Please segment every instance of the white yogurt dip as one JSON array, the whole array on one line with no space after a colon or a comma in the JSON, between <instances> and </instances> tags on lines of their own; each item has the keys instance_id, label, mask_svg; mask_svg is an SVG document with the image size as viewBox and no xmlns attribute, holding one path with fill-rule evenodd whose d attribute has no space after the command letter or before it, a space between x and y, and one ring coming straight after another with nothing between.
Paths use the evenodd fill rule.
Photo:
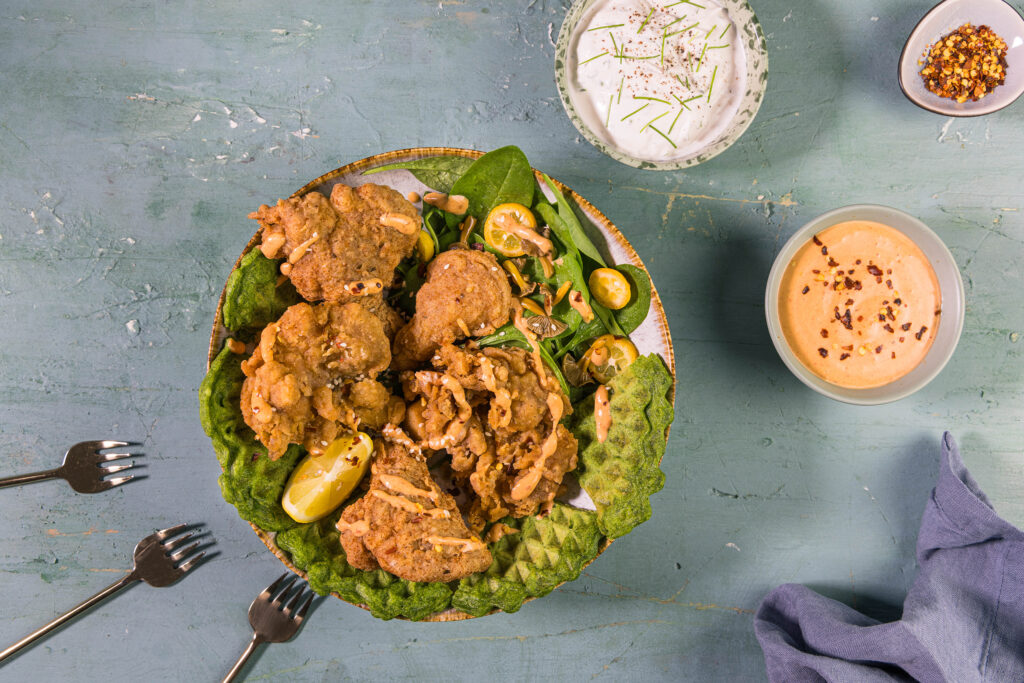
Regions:
<instances>
[{"instance_id":1,"label":"white yogurt dip","mask_svg":"<svg viewBox=\"0 0 1024 683\"><path fill-rule=\"evenodd\" d=\"M595 4L574 29L568 56L569 93L585 124L600 138L627 155L643 160L668 161L690 157L722 135L737 110L746 76L744 53L735 26L724 8L708 0L664 0L655 4L644 0L604 0Z\"/></svg>"}]
</instances>

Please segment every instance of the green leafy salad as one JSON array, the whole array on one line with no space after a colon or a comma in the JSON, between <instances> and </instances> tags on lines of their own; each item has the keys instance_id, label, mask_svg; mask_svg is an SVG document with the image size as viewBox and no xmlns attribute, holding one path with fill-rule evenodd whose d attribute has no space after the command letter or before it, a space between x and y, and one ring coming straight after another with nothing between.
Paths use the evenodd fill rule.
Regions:
<instances>
[{"instance_id":1,"label":"green leafy salad","mask_svg":"<svg viewBox=\"0 0 1024 683\"><path fill-rule=\"evenodd\" d=\"M319 522L297 523L281 505L286 482L307 451L293 443L281 458L272 461L243 418L240 405L245 355L237 352L237 341L253 343L265 327L302 299L289 283L279 283L279 261L266 258L258 248L246 253L226 283L221 319L232 340L213 359L199 392L201 420L223 470L219 480L223 496L245 520L274 535L277 546L321 594L333 592L349 602L367 607L375 617L423 620L452 609L477 617L498 609L514 613L527 599L543 596L565 581L574 580L608 541L626 534L651 516L649 497L662 488L665 478L659 467L673 415L672 399L673 379L662 357L639 354L628 336L647 318L653 288L643 268L608 264L588 234L575 208L547 175L540 184L523 152L510 145L472 160L461 156L438 156L375 167L364 174L404 168L437 194L424 197L421 228L415 253L399 266L400 279L387 298L394 308L410 315L429 260L456 243L492 253L507 272L514 293L524 304L521 321L535 336L543 358L575 409L564 422L579 443L576 477L595 509L583 509L558 499L547 514L500 520L512 530L487 545L494 560L487 570L447 583L416 583L381 570L365 571L349 565L335 526L347 502ZM510 323L490 335L472 341L479 346L515 346L529 350L532 344L516 325ZM543 253L500 217L504 215L542 236L553 248ZM469 206L464 215L449 214L437 197L464 197ZM604 400L604 413L597 415L594 406Z\"/></svg>"}]
</instances>

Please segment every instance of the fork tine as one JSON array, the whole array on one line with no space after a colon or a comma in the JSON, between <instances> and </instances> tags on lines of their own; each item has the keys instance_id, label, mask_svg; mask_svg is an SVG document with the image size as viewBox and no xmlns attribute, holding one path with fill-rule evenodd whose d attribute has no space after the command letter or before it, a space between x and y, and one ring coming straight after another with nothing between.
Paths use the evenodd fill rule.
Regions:
<instances>
[{"instance_id":1,"label":"fork tine","mask_svg":"<svg viewBox=\"0 0 1024 683\"><path fill-rule=\"evenodd\" d=\"M134 465L134 463L128 463L126 464L118 465L107 467L102 467L101 470L103 475L115 473L121 471L132 468Z\"/></svg>"},{"instance_id":2,"label":"fork tine","mask_svg":"<svg viewBox=\"0 0 1024 683\"><path fill-rule=\"evenodd\" d=\"M308 598L299 610L297 614L293 617L295 622L300 625L316 594L311 593Z\"/></svg>"},{"instance_id":3,"label":"fork tine","mask_svg":"<svg viewBox=\"0 0 1024 683\"><path fill-rule=\"evenodd\" d=\"M291 616L292 612L303 596L306 592L306 585L299 585L299 590L296 591L294 595L283 608L284 611Z\"/></svg>"},{"instance_id":4,"label":"fork tine","mask_svg":"<svg viewBox=\"0 0 1024 683\"><path fill-rule=\"evenodd\" d=\"M281 605L298 577L294 574L283 586L280 593L272 602L276 605Z\"/></svg>"},{"instance_id":5,"label":"fork tine","mask_svg":"<svg viewBox=\"0 0 1024 683\"><path fill-rule=\"evenodd\" d=\"M176 562L183 559L187 556L194 550L199 547L199 545L203 541L197 541L186 548L183 548L170 554L170 558ZM184 537L187 539L191 538L191 535Z\"/></svg>"},{"instance_id":6,"label":"fork tine","mask_svg":"<svg viewBox=\"0 0 1024 683\"><path fill-rule=\"evenodd\" d=\"M265 590L260 593L259 598L268 599L277 591L281 583L286 579L289 574L287 572L283 574L269 586Z\"/></svg>"},{"instance_id":7,"label":"fork tine","mask_svg":"<svg viewBox=\"0 0 1024 683\"><path fill-rule=\"evenodd\" d=\"M109 488L115 487L125 483L130 480L134 478L134 475L127 476L117 477L107 480L103 482L109 484Z\"/></svg>"},{"instance_id":8,"label":"fork tine","mask_svg":"<svg viewBox=\"0 0 1024 683\"><path fill-rule=\"evenodd\" d=\"M196 566L196 565L206 554L205 550L194 557L185 562L181 564L178 568L182 573L186 573Z\"/></svg>"},{"instance_id":9,"label":"fork tine","mask_svg":"<svg viewBox=\"0 0 1024 683\"><path fill-rule=\"evenodd\" d=\"M109 453L107 454L97 454L97 460L101 462L106 462L135 456L138 457L143 454L123 453Z\"/></svg>"},{"instance_id":10,"label":"fork tine","mask_svg":"<svg viewBox=\"0 0 1024 683\"><path fill-rule=\"evenodd\" d=\"M129 445L129 443L127 442L111 440L98 440L94 441L83 442L83 445L87 448L98 450L102 450Z\"/></svg>"},{"instance_id":11,"label":"fork tine","mask_svg":"<svg viewBox=\"0 0 1024 683\"><path fill-rule=\"evenodd\" d=\"M196 536L194 533L189 533L181 537L163 543L166 552L169 552L178 548Z\"/></svg>"},{"instance_id":12,"label":"fork tine","mask_svg":"<svg viewBox=\"0 0 1024 683\"><path fill-rule=\"evenodd\" d=\"M179 524L156 532L155 535L159 540L164 540L171 536L176 534L188 526L187 524Z\"/></svg>"}]
</instances>

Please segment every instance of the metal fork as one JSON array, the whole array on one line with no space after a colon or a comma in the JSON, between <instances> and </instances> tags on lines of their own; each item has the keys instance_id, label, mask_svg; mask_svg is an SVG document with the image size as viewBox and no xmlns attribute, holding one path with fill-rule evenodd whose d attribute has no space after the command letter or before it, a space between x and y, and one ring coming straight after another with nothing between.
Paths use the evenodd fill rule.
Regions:
<instances>
[{"instance_id":1,"label":"metal fork","mask_svg":"<svg viewBox=\"0 0 1024 683\"><path fill-rule=\"evenodd\" d=\"M222 682L227 683L234 680L257 647L262 643L273 643L284 642L292 638L299 628L314 597L304 582L298 585L290 600L286 600L297 578L294 574L286 583L287 572L258 595L249 608L249 620L254 632L253 636L248 646ZM304 595L309 595L301 606L297 608ZM277 592L277 598L271 598Z\"/></svg>"},{"instance_id":2,"label":"metal fork","mask_svg":"<svg viewBox=\"0 0 1024 683\"><path fill-rule=\"evenodd\" d=\"M47 624L0 652L0 663L26 646L125 587L136 581L144 581L153 587L165 587L175 582L197 564L206 552L189 557L199 545L199 540L184 548L180 547L198 534L192 533L170 541L189 525L181 524L154 533L142 539L135 548L133 566L126 575L111 585Z\"/></svg>"},{"instance_id":3,"label":"metal fork","mask_svg":"<svg viewBox=\"0 0 1024 683\"><path fill-rule=\"evenodd\" d=\"M129 442L106 440L81 442L74 445L66 452L62 465L56 469L0 479L0 488L25 484L55 478L64 478L78 493L96 493L122 484L132 479L134 475L103 479L107 475L128 469L134 466L134 462L105 467L105 463L142 454L124 453L101 453L101 451L119 447L129 446Z\"/></svg>"}]
</instances>

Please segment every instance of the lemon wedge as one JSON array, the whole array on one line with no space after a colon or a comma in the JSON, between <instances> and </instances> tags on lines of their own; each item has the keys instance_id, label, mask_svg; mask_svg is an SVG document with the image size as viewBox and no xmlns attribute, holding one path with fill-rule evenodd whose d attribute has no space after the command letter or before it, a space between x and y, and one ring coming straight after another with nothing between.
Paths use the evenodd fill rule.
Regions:
<instances>
[{"instance_id":1,"label":"lemon wedge","mask_svg":"<svg viewBox=\"0 0 1024 683\"><path fill-rule=\"evenodd\" d=\"M322 454L317 456L309 455L302 459L292 472L285 488L281 504L284 510L291 518L300 523L314 522L327 516L346 500L368 469L373 449L373 443L369 436L361 432L355 432L341 437L333 441Z\"/></svg>"}]
</instances>

